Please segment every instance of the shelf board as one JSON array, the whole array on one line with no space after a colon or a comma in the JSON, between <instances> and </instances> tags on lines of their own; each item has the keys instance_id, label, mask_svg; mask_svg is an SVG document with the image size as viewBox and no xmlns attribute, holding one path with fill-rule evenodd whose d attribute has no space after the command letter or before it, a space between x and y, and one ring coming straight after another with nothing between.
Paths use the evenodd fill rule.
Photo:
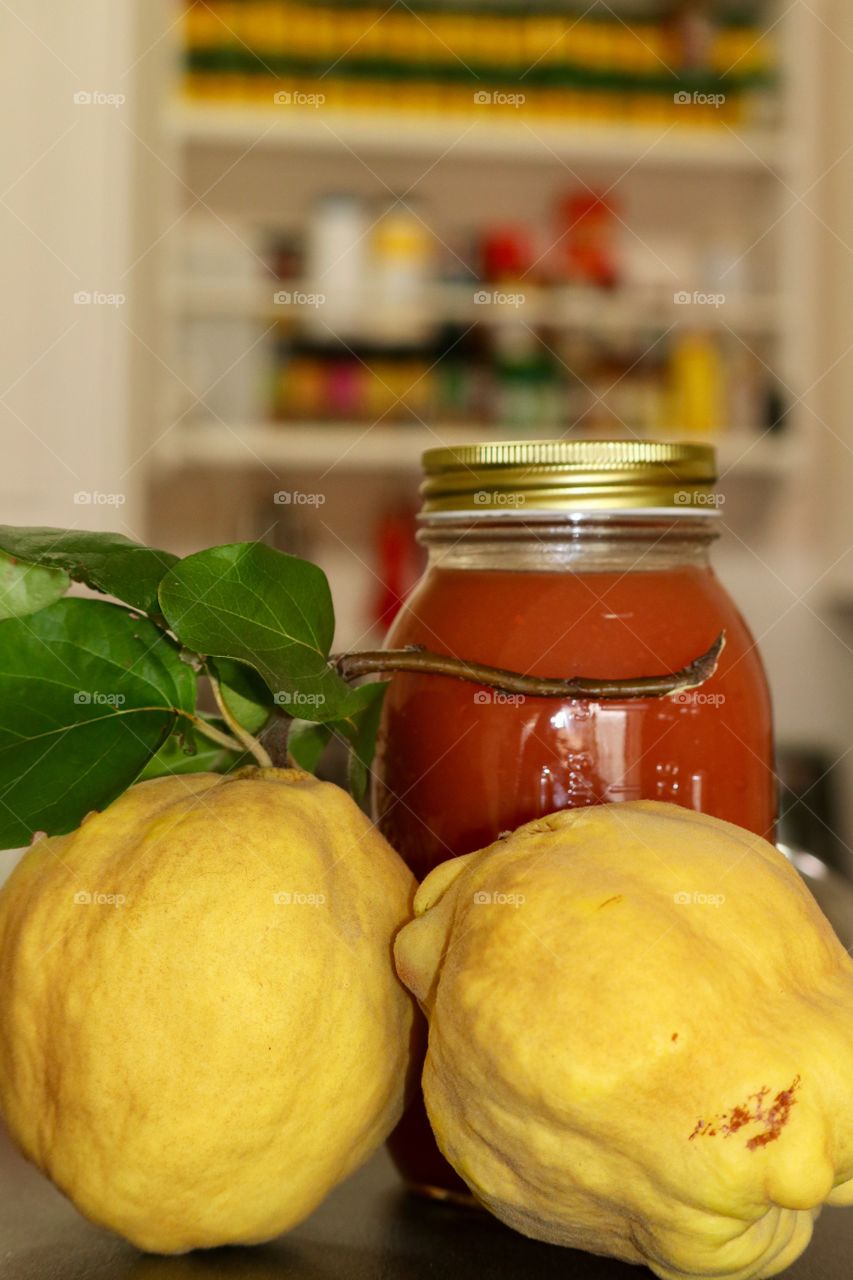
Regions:
<instances>
[{"instance_id":1,"label":"shelf board","mask_svg":"<svg viewBox=\"0 0 853 1280\"><path fill-rule=\"evenodd\" d=\"M488 285L472 283L435 283L426 289L423 306L426 323L480 323L497 328L518 319L531 326L589 330L600 333L663 329L680 322L730 328L742 333L771 334L782 328L787 312L777 297L759 295L728 299L719 307L707 302L675 303L675 293L626 287L610 293L555 285ZM307 299L314 296L308 284L270 280L201 280L175 277L164 291L164 305L173 315L254 318L268 323L313 310ZM376 312L380 302L367 296L362 303L365 314ZM277 293L288 295L288 302L274 302Z\"/></svg>"},{"instance_id":2,"label":"shelf board","mask_svg":"<svg viewBox=\"0 0 853 1280\"><path fill-rule=\"evenodd\" d=\"M434 431L416 425L382 426L355 423L342 425L319 423L256 424L230 428L214 423L193 423L174 429L166 435L157 451L158 460L164 467L199 466L223 467L255 464L293 469L320 470L333 466L349 471L417 472L423 450L431 447L450 446L492 439L501 433L481 428L438 428Z\"/></svg>"},{"instance_id":3,"label":"shelf board","mask_svg":"<svg viewBox=\"0 0 853 1280\"><path fill-rule=\"evenodd\" d=\"M722 127L695 128L684 125L617 125L568 122L484 119L476 114L444 117L362 112L346 112L240 104L199 103L178 99L165 114L165 131L183 145L276 147L297 152L327 150L345 154L349 151L393 155L535 162L553 164L555 158L606 165L725 170L775 171L784 163L785 143L779 132L755 129L738 132Z\"/></svg>"},{"instance_id":4,"label":"shelf board","mask_svg":"<svg viewBox=\"0 0 853 1280\"><path fill-rule=\"evenodd\" d=\"M416 476L424 449L520 437L518 432L480 426L437 427L433 430L416 425L327 424L323 423L251 424L231 428L215 423L194 423L175 428L164 436L155 453L158 464L167 470L204 466L218 468L256 465L297 471L380 472ZM800 455L797 439L780 439L754 431L732 431L716 441L719 469L724 478L781 478L795 471Z\"/></svg>"}]
</instances>

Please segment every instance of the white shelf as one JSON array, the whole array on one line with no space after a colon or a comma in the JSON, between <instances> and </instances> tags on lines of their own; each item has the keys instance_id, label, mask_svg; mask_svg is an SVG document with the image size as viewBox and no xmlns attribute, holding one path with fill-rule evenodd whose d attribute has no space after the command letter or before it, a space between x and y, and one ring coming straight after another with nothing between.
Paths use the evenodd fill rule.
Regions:
<instances>
[{"instance_id":1,"label":"white shelf","mask_svg":"<svg viewBox=\"0 0 853 1280\"><path fill-rule=\"evenodd\" d=\"M743 334L773 334L783 322L784 310L780 299L769 296L730 298L718 307L707 301L675 303L676 293L641 291L627 286L611 293L560 286L488 285L472 282L435 283L425 292L424 313L434 322L478 323L498 327L519 318L529 325L588 330L601 333L664 329L677 322L731 328ZM164 292L164 303L174 315L247 317L265 321L285 320L312 309L310 285L295 282L206 280L172 278ZM368 314L379 304L367 296L362 306ZM275 302L276 295L286 295L287 301Z\"/></svg>"},{"instance_id":2,"label":"white shelf","mask_svg":"<svg viewBox=\"0 0 853 1280\"><path fill-rule=\"evenodd\" d=\"M622 125L558 123L540 118L504 121L476 115L422 117L404 112L394 115L237 104L200 104L178 99L165 114L165 130L183 144L214 146L276 147L298 152L324 150L378 154L496 160L554 163L555 156L567 161L586 161L612 166L643 164L648 167L761 171L778 170L784 163L787 148L780 132L765 130L736 131L718 126L699 128L683 125Z\"/></svg>"},{"instance_id":3,"label":"white shelf","mask_svg":"<svg viewBox=\"0 0 853 1280\"><path fill-rule=\"evenodd\" d=\"M423 450L432 447L450 446L492 439L501 433L479 427L426 429L417 425L379 426L358 423L338 425L319 423L258 424L229 428L216 423L196 423L173 429L162 441L157 452L159 464L170 469L192 466L228 467L257 464L292 469L320 470L333 466L352 472L381 470L396 473L417 472Z\"/></svg>"},{"instance_id":4,"label":"white shelf","mask_svg":"<svg viewBox=\"0 0 853 1280\"><path fill-rule=\"evenodd\" d=\"M168 471L191 467L229 468L258 465L291 470L322 471L329 468L344 472L375 471L416 475L424 449L519 437L519 432L473 426L427 428L409 425L330 424L320 423L256 424L230 428L214 423L196 423L173 429L162 440L155 455L159 465ZM781 478L796 471L800 458L799 440L745 431L731 431L716 442L720 475L724 478Z\"/></svg>"}]
</instances>

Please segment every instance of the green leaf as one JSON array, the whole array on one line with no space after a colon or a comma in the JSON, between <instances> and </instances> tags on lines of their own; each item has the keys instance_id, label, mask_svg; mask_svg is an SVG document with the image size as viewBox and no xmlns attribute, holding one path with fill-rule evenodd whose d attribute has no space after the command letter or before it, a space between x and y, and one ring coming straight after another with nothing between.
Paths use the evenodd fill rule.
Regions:
<instances>
[{"instance_id":1,"label":"green leaf","mask_svg":"<svg viewBox=\"0 0 853 1280\"><path fill-rule=\"evenodd\" d=\"M296 720L291 726L288 741L288 751L299 766L310 772L315 772L324 751L333 734L345 740L349 749L348 780L353 796L361 804L366 795L384 697L388 686L388 681L363 685L352 691L356 707L346 719L320 724Z\"/></svg>"},{"instance_id":2,"label":"green leaf","mask_svg":"<svg viewBox=\"0 0 853 1280\"><path fill-rule=\"evenodd\" d=\"M248 753L229 751L206 737L191 725L187 725L186 729L173 733L154 756L149 761L140 775L139 781L169 775L179 775L202 772L227 773L255 762ZM228 732L228 728L224 721L211 717L201 716L223 732Z\"/></svg>"},{"instance_id":3,"label":"green leaf","mask_svg":"<svg viewBox=\"0 0 853 1280\"><path fill-rule=\"evenodd\" d=\"M179 656L172 642L148 619L136 617L120 606L88 599L65 598L27 618L0 621L0 847L14 847L26 842L36 830L56 834L72 830L90 810L103 808L130 785L176 726L176 710L195 711L196 676Z\"/></svg>"},{"instance_id":4,"label":"green leaf","mask_svg":"<svg viewBox=\"0 0 853 1280\"><path fill-rule=\"evenodd\" d=\"M248 664L263 678L279 706L302 719L323 722L347 716L359 704L353 700L353 692L327 662L334 631L334 614L327 579L319 567L259 543L241 543L218 547L186 557L165 576L160 587L160 602L166 619L185 646L208 657L232 659Z\"/></svg>"},{"instance_id":5,"label":"green leaf","mask_svg":"<svg viewBox=\"0 0 853 1280\"><path fill-rule=\"evenodd\" d=\"M353 691L361 704L347 719L336 723L334 727L346 740L350 747L348 778L350 789L355 800L362 804L366 795L384 698L389 681L364 684Z\"/></svg>"},{"instance_id":6,"label":"green leaf","mask_svg":"<svg viewBox=\"0 0 853 1280\"><path fill-rule=\"evenodd\" d=\"M320 760L332 736L333 728L331 724L319 724L300 720L292 722L287 740L288 752L299 767L311 773L315 773Z\"/></svg>"},{"instance_id":7,"label":"green leaf","mask_svg":"<svg viewBox=\"0 0 853 1280\"><path fill-rule=\"evenodd\" d=\"M272 694L257 672L244 664L225 659L219 659L209 664L219 683L223 699L230 713L242 727L252 734L257 734L267 722L276 706Z\"/></svg>"},{"instance_id":8,"label":"green leaf","mask_svg":"<svg viewBox=\"0 0 853 1280\"><path fill-rule=\"evenodd\" d=\"M67 571L71 578L103 593L111 595L146 613L159 615L157 588L162 577L179 559L170 553L144 546L118 534L39 527L21 527L0 525L0 549L15 558L39 565Z\"/></svg>"},{"instance_id":9,"label":"green leaf","mask_svg":"<svg viewBox=\"0 0 853 1280\"><path fill-rule=\"evenodd\" d=\"M27 616L53 603L64 595L70 584L70 577L63 570L37 566L22 562L0 552L0 619Z\"/></svg>"}]
</instances>

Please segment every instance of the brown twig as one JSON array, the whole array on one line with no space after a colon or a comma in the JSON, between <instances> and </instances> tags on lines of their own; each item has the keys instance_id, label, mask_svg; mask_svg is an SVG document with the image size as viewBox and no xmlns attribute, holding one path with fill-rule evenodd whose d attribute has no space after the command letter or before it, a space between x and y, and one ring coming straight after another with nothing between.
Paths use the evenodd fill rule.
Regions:
<instances>
[{"instance_id":1,"label":"brown twig","mask_svg":"<svg viewBox=\"0 0 853 1280\"><path fill-rule=\"evenodd\" d=\"M275 767L284 768L295 764L288 752L288 745L289 733L293 718L278 708L260 734L260 740Z\"/></svg>"},{"instance_id":2,"label":"brown twig","mask_svg":"<svg viewBox=\"0 0 853 1280\"><path fill-rule=\"evenodd\" d=\"M432 652L421 646L411 646L403 649L367 651L334 656L331 661L344 680L350 681L369 674L401 672L442 675L487 686L506 693L520 694L530 697L553 697L613 700L662 697L699 687L714 675L725 643L725 632L722 632L708 651L681 669L670 674L619 679L588 677L558 678L532 676Z\"/></svg>"}]
</instances>

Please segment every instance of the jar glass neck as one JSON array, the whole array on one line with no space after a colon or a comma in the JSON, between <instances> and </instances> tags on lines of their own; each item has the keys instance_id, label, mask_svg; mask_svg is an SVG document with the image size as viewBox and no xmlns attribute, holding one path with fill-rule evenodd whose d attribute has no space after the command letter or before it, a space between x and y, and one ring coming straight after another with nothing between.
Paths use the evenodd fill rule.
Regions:
<instances>
[{"instance_id":1,"label":"jar glass neck","mask_svg":"<svg viewBox=\"0 0 853 1280\"><path fill-rule=\"evenodd\" d=\"M665 515L637 516L629 514L608 517L560 518L484 520L467 516L456 518L422 517L418 538L428 549L430 567L459 570L557 571L594 572L658 571L672 568L708 566L710 545L718 535L715 517L695 516L671 518Z\"/></svg>"}]
</instances>

